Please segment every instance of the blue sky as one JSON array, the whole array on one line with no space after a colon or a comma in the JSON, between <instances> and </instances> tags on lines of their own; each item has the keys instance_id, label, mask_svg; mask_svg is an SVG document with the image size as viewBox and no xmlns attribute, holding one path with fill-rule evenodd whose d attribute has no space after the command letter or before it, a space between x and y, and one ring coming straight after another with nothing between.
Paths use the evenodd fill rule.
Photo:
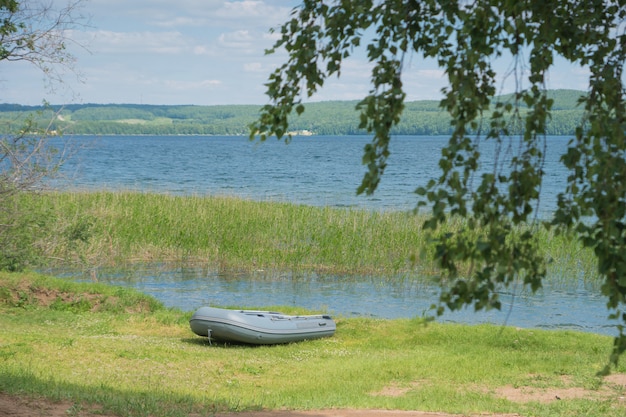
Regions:
<instances>
[{"instance_id":1,"label":"blue sky","mask_svg":"<svg viewBox=\"0 0 626 417\"><path fill-rule=\"evenodd\" d=\"M84 46L68 45L77 59L76 68L81 74L80 82L73 74L65 74L65 82L51 90L45 86L41 72L25 63L0 62L0 102L36 105L45 100L53 104L90 103L192 104L199 105L236 104L263 104L267 102L264 84L272 70L287 58L281 53L267 56L263 53L276 39L268 32L271 27L277 28L288 19L291 11L300 2L283 0L86 0L81 13L91 16L89 25L73 30L71 37ZM330 80L313 101L362 99L369 91L370 66L364 58L364 53L345 62L340 79ZM403 79L409 100L438 99L445 80L435 64L412 57L406 65ZM586 85L586 71L560 64L550 75L548 89L567 88L584 90ZM67 0L52 0L59 5Z\"/></svg>"}]
</instances>

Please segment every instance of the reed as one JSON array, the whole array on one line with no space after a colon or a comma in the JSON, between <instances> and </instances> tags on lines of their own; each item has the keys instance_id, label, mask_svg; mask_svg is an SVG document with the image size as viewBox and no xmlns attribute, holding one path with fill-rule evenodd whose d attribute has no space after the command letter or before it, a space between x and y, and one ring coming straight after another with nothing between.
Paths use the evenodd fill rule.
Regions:
<instances>
[{"instance_id":1,"label":"reed","mask_svg":"<svg viewBox=\"0 0 626 417\"><path fill-rule=\"evenodd\" d=\"M254 347L216 343L211 344L192 334L187 323L190 313L166 309L153 303L146 310L144 296L106 286L71 283L34 274L18 275L0 273L0 392L39 396L72 402L77 408L95 405L104 414L132 416L155 415L171 416L212 415L217 412L259 409L296 409L355 408L420 410L468 415L503 413L526 415L613 417L624 416L624 386L595 376L607 361L611 346L610 337L573 332L528 330L485 325L475 326L427 324L417 319L389 320L338 317L335 337L286 345ZM99 308L105 298L114 296L124 310ZM89 308L72 309L72 299L88 299ZM626 372L623 364L616 372Z\"/></svg>"},{"instance_id":2,"label":"reed","mask_svg":"<svg viewBox=\"0 0 626 417\"><path fill-rule=\"evenodd\" d=\"M377 275L388 277L437 275L437 267L428 256L432 249L422 228L424 217L404 212L384 212L299 205L282 202L260 202L231 197L187 196L133 192L99 192L58 192L23 197L23 205L29 209L45 212L50 225L39 244L48 262L92 268L154 261L190 264L199 263L230 271L299 271L345 275ZM566 279L593 278L593 255L581 249L576 240L549 232L542 232L538 239L546 257L553 259L552 271ZM452 229L462 227L462 222L448 225Z\"/></svg>"}]
</instances>

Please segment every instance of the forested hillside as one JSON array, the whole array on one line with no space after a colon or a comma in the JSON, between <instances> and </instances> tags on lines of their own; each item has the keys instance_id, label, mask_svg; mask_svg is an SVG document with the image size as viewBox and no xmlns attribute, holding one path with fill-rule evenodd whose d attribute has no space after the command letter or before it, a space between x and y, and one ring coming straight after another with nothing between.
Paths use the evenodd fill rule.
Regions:
<instances>
[{"instance_id":1,"label":"forested hillside","mask_svg":"<svg viewBox=\"0 0 626 417\"><path fill-rule=\"evenodd\" d=\"M0 131L6 134L23 128L25 120L30 117L43 127L52 123L51 128L64 134L131 135L137 134L166 135L248 135L248 126L257 116L260 106L252 105L197 106L191 105L85 104L39 106L23 106L12 104L0 104ZM359 114L355 108L359 101L334 101L307 104L305 113L298 117L294 116L291 123L293 131L305 131L317 135L342 135L365 134L359 127ZM438 107L438 101L418 101L406 103L401 124L394 130L397 135L445 135L451 132L449 116ZM547 135L565 135L572 134L584 113L576 104L583 92L571 90L554 90L549 93L554 100L552 116ZM501 101L511 100L513 96L501 96Z\"/></svg>"}]
</instances>

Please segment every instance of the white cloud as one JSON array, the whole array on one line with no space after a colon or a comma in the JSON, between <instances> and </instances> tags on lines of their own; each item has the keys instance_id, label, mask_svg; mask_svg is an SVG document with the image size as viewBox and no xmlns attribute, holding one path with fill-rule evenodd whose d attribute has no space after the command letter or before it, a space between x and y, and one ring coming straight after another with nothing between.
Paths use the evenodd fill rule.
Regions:
<instances>
[{"instance_id":1,"label":"white cloud","mask_svg":"<svg viewBox=\"0 0 626 417\"><path fill-rule=\"evenodd\" d=\"M149 52L160 54L174 54L189 50L191 46L189 41L182 33L174 31L162 32L116 32L104 30L100 30L86 35L91 40L89 43L89 49L94 53L124 53L141 54Z\"/></svg>"},{"instance_id":2,"label":"white cloud","mask_svg":"<svg viewBox=\"0 0 626 417\"><path fill-rule=\"evenodd\" d=\"M169 19L166 16L162 19L158 19L158 21L154 23L155 26L160 27L168 28L177 27L198 27L205 26L210 22L204 18L182 17L177 17Z\"/></svg>"},{"instance_id":3,"label":"white cloud","mask_svg":"<svg viewBox=\"0 0 626 417\"><path fill-rule=\"evenodd\" d=\"M197 45L192 48L192 51L195 56L196 55L200 56L204 55L205 56L215 56L216 54L214 48L211 48L205 45Z\"/></svg>"},{"instance_id":4,"label":"white cloud","mask_svg":"<svg viewBox=\"0 0 626 417\"><path fill-rule=\"evenodd\" d=\"M237 20L244 19L248 20L253 19L263 22L273 24L277 24L285 21L291 8L271 5L264 1L245 0L243 1L225 1L217 11L215 17L226 19Z\"/></svg>"},{"instance_id":5,"label":"white cloud","mask_svg":"<svg viewBox=\"0 0 626 417\"><path fill-rule=\"evenodd\" d=\"M129 17L145 25L164 28L197 27L223 27L228 26L239 29L246 28L253 30L264 31L287 20L293 6L287 6L285 0L268 0L264 1L248 0L238 1L216 0L176 0L175 5L169 0L90 0L91 7L94 11L94 16L118 18Z\"/></svg>"},{"instance_id":6,"label":"white cloud","mask_svg":"<svg viewBox=\"0 0 626 417\"><path fill-rule=\"evenodd\" d=\"M269 73L270 70L265 68L262 63L258 62L252 62L244 64L244 70L247 72L251 72L255 73L264 72Z\"/></svg>"},{"instance_id":7,"label":"white cloud","mask_svg":"<svg viewBox=\"0 0 626 417\"><path fill-rule=\"evenodd\" d=\"M255 43L255 38L246 30L241 30L222 34L218 38L220 46L225 48L246 49L250 49Z\"/></svg>"},{"instance_id":8,"label":"white cloud","mask_svg":"<svg viewBox=\"0 0 626 417\"><path fill-rule=\"evenodd\" d=\"M67 45L77 58L76 67L86 81L82 85L68 77L53 95L46 89L40 72L24 65L10 63L0 66L0 100L37 105L45 98L56 104L67 97L61 90L66 87L81 96L84 102L140 102L158 104L254 104L266 102L265 85L271 72L289 58L283 48L267 57L264 50L271 48L281 34L268 32L288 20L292 9L299 4L299 0L177 0L173 3L169 0L89 0L84 3L84 13L91 16L90 24L67 32L73 41ZM312 100L352 100L362 98L369 93L372 64L367 62L366 51L361 48L342 64L341 78L330 78ZM403 82L410 100L438 98L447 78L435 63L413 54L407 61L403 76ZM548 88L586 88L589 72L558 63L558 67L550 72Z\"/></svg>"},{"instance_id":9,"label":"white cloud","mask_svg":"<svg viewBox=\"0 0 626 417\"><path fill-rule=\"evenodd\" d=\"M189 81L171 80L167 80L163 83L167 88L178 91L190 91L212 89L221 85L223 83L218 80L213 80Z\"/></svg>"}]
</instances>

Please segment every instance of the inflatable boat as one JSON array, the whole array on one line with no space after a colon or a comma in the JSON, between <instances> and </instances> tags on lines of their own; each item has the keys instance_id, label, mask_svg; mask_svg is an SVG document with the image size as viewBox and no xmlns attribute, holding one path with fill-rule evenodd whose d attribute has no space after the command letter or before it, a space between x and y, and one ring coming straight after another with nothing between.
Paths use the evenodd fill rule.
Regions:
<instances>
[{"instance_id":1,"label":"inflatable boat","mask_svg":"<svg viewBox=\"0 0 626 417\"><path fill-rule=\"evenodd\" d=\"M193 315L190 321L191 330L197 335L207 337L211 340L252 344L278 344L294 342L331 336L335 333L336 325L332 318L327 315L308 315L298 316L286 315L278 312L247 310L235 310L210 307L201 307Z\"/></svg>"}]
</instances>

